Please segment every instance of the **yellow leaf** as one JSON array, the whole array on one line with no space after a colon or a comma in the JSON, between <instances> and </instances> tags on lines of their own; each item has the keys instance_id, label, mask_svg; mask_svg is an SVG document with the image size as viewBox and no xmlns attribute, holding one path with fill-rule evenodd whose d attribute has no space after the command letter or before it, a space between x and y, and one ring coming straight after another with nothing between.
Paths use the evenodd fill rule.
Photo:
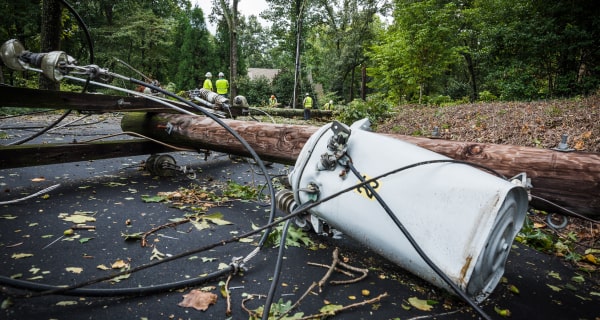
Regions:
<instances>
[{"instance_id":1,"label":"yellow leaf","mask_svg":"<svg viewBox=\"0 0 600 320\"><path fill-rule=\"evenodd\" d=\"M350 295L352 296L348 296L348 299L352 300L356 300L356 296Z\"/></svg>"},{"instance_id":2,"label":"yellow leaf","mask_svg":"<svg viewBox=\"0 0 600 320\"><path fill-rule=\"evenodd\" d=\"M30 257L34 256L32 255L34 254L26 253L13 253L11 257L11 258L16 259L20 259Z\"/></svg>"},{"instance_id":3,"label":"yellow leaf","mask_svg":"<svg viewBox=\"0 0 600 320\"><path fill-rule=\"evenodd\" d=\"M116 260L111 266L111 268L116 269L120 269L128 266L128 264L122 260Z\"/></svg>"},{"instance_id":4,"label":"yellow leaf","mask_svg":"<svg viewBox=\"0 0 600 320\"><path fill-rule=\"evenodd\" d=\"M362 289L364 290L361 290L361 294L366 297L367 296L371 295L370 294L370 291L366 289Z\"/></svg>"},{"instance_id":5,"label":"yellow leaf","mask_svg":"<svg viewBox=\"0 0 600 320\"><path fill-rule=\"evenodd\" d=\"M501 309L497 307L494 307L495 312L501 316L505 317L509 317L511 314L510 310L508 309Z\"/></svg>"},{"instance_id":6,"label":"yellow leaf","mask_svg":"<svg viewBox=\"0 0 600 320\"><path fill-rule=\"evenodd\" d=\"M102 270L107 270L111 269L109 268L103 264L99 265L95 268Z\"/></svg>"},{"instance_id":7,"label":"yellow leaf","mask_svg":"<svg viewBox=\"0 0 600 320\"><path fill-rule=\"evenodd\" d=\"M41 182L45 181L45 178L43 177L39 177L31 179L32 182Z\"/></svg>"},{"instance_id":8,"label":"yellow leaf","mask_svg":"<svg viewBox=\"0 0 600 320\"><path fill-rule=\"evenodd\" d=\"M584 260L594 264L598 264L598 260L597 259L594 255L590 254L587 254L583 256L583 258Z\"/></svg>"},{"instance_id":9,"label":"yellow leaf","mask_svg":"<svg viewBox=\"0 0 600 320\"><path fill-rule=\"evenodd\" d=\"M77 301L60 301L55 304L58 306L65 306L76 305L77 303Z\"/></svg>"},{"instance_id":10,"label":"yellow leaf","mask_svg":"<svg viewBox=\"0 0 600 320\"><path fill-rule=\"evenodd\" d=\"M83 268L77 267L69 267L65 268L66 271L71 272L77 274L81 273L83 270Z\"/></svg>"},{"instance_id":11,"label":"yellow leaf","mask_svg":"<svg viewBox=\"0 0 600 320\"><path fill-rule=\"evenodd\" d=\"M412 297L408 299L408 302L414 307L420 310L425 311L432 311L430 310L434 307L427 303L427 300L423 300L419 299L416 297Z\"/></svg>"},{"instance_id":12,"label":"yellow leaf","mask_svg":"<svg viewBox=\"0 0 600 320\"><path fill-rule=\"evenodd\" d=\"M76 214L74 214L63 218L63 220L72 222L76 224L83 224L89 222L94 222L97 220L93 217L84 215Z\"/></svg>"}]
</instances>

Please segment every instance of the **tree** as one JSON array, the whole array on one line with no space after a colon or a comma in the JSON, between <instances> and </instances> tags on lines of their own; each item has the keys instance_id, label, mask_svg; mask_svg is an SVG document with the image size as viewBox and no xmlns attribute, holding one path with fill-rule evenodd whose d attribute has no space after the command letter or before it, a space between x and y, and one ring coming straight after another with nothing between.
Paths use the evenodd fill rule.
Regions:
<instances>
[{"instance_id":1,"label":"tree","mask_svg":"<svg viewBox=\"0 0 600 320\"><path fill-rule=\"evenodd\" d=\"M454 3L440 4L434 0L419 1L397 0L394 12L394 24L382 36L377 45L373 46L369 55L374 60L376 65L368 69L368 74L376 80L372 83L389 89L392 97L398 101L401 97L416 94L421 104L425 91L434 86L438 79L448 71L451 65L458 62L458 47L452 37L456 35L455 18L456 7Z\"/></svg>"},{"instance_id":2,"label":"tree","mask_svg":"<svg viewBox=\"0 0 600 320\"><path fill-rule=\"evenodd\" d=\"M216 69L216 64L214 60L214 45L205 23L203 11L198 6L191 9L186 9L183 15L179 18L175 40L174 51L172 57L178 57L175 59L171 59L172 66L172 70L176 70L174 78L177 87L184 90L198 87L207 71Z\"/></svg>"}]
</instances>

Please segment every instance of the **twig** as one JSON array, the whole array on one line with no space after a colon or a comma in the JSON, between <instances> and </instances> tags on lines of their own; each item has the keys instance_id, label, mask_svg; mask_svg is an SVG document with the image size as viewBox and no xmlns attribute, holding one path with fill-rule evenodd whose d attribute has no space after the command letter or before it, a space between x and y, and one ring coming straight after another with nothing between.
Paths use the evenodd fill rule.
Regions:
<instances>
[{"instance_id":1,"label":"twig","mask_svg":"<svg viewBox=\"0 0 600 320\"><path fill-rule=\"evenodd\" d=\"M335 270L336 271L350 277L354 278L355 276L354 274L350 272L336 267ZM311 262L307 262L308 265L315 266L319 267L328 268L331 266L329 265L323 264Z\"/></svg>"},{"instance_id":2,"label":"twig","mask_svg":"<svg viewBox=\"0 0 600 320\"><path fill-rule=\"evenodd\" d=\"M320 293L324 284L329 278L339 262L339 252L338 248L335 248L332 254L333 257L331 266L326 266L329 268L325 275L321 279L318 283L314 282L311 285L299 299L285 312L280 315L277 320L281 319L286 315L293 310L298 307L301 302L311 291L318 285Z\"/></svg>"},{"instance_id":3,"label":"twig","mask_svg":"<svg viewBox=\"0 0 600 320\"><path fill-rule=\"evenodd\" d=\"M318 283L320 293L322 291L322 287L324 284L329 278L333 272L335 268L340 261L339 260L339 252L338 248L335 248L332 254L333 255L333 259L332 263L327 272L323 277Z\"/></svg>"},{"instance_id":4,"label":"twig","mask_svg":"<svg viewBox=\"0 0 600 320\"><path fill-rule=\"evenodd\" d=\"M253 293L253 295L249 295L247 298L243 299L241 305L242 309L248 313L250 317L260 318L258 317L262 316L252 310L248 309L245 305L246 302L250 300L253 300L255 296L260 299L261 298L266 297L266 296L258 294L254 295Z\"/></svg>"},{"instance_id":5,"label":"twig","mask_svg":"<svg viewBox=\"0 0 600 320\"><path fill-rule=\"evenodd\" d=\"M340 261L340 265L350 270L362 273L360 277L348 280L334 280L329 282L332 284L346 284L355 283L360 281L365 278L368 274L368 269L358 268L345 263L342 261Z\"/></svg>"},{"instance_id":6,"label":"twig","mask_svg":"<svg viewBox=\"0 0 600 320\"><path fill-rule=\"evenodd\" d=\"M232 278L232 274L229 274L225 284L225 290L227 297L226 296L227 300L226 316L230 317L232 313L231 306L231 295L229 289L229 283Z\"/></svg>"},{"instance_id":7,"label":"twig","mask_svg":"<svg viewBox=\"0 0 600 320\"><path fill-rule=\"evenodd\" d=\"M147 246L147 242L146 237L151 234L157 231L162 229L176 226L180 224L186 223L190 221L190 218L184 218L184 219L169 223L161 225L143 233L141 239L141 244L142 248Z\"/></svg>"}]
</instances>

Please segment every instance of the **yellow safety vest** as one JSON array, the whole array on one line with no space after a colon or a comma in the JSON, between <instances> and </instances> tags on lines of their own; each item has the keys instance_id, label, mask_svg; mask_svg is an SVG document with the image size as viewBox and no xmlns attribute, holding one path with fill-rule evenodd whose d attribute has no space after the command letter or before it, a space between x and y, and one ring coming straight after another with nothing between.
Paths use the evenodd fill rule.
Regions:
<instances>
[{"instance_id":1,"label":"yellow safety vest","mask_svg":"<svg viewBox=\"0 0 600 320\"><path fill-rule=\"evenodd\" d=\"M227 80L225 79L218 79L215 84L216 84L216 89L218 94L227 94L229 86L229 84Z\"/></svg>"},{"instance_id":2,"label":"yellow safety vest","mask_svg":"<svg viewBox=\"0 0 600 320\"><path fill-rule=\"evenodd\" d=\"M310 109L311 107L312 109L312 102L313 102L311 97L309 96L307 96L304 100L304 108Z\"/></svg>"},{"instance_id":3,"label":"yellow safety vest","mask_svg":"<svg viewBox=\"0 0 600 320\"><path fill-rule=\"evenodd\" d=\"M207 80L206 78L203 84L203 88L208 90L213 91L213 87L212 82L211 80L207 78Z\"/></svg>"}]
</instances>

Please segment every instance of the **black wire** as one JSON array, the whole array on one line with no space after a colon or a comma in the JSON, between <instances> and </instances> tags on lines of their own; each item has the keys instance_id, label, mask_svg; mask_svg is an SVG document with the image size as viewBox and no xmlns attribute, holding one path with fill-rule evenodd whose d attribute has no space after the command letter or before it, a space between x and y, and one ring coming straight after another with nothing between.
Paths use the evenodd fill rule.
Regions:
<instances>
[{"instance_id":1,"label":"black wire","mask_svg":"<svg viewBox=\"0 0 600 320\"><path fill-rule=\"evenodd\" d=\"M412 246L419 255L427 264L433 270L453 289L455 293L471 306L479 315L486 319L491 319L491 317L469 297L432 261L422 249L403 224L396 216L379 194L370 184L363 185L369 190L396 225L401 231L405 237L411 244ZM361 182L365 182L366 180L354 166L351 159L347 163L347 165L354 174Z\"/></svg>"},{"instance_id":2,"label":"black wire","mask_svg":"<svg viewBox=\"0 0 600 320\"><path fill-rule=\"evenodd\" d=\"M7 144L7 146L18 145L19 145L34 139L39 136L43 134L54 127L64 119L70 114L72 110L71 111L70 109L65 112L56 120L47 126L30 136L17 141L12 142Z\"/></svg>"},{"instance_id":3,"label":"black wire","mask_svg":"<svg viewBox=\"0 0 600 320\"><path fill-rule=\"evenodd\" d=\"M82 288L77 288L59 292L57 293L68 296L106 297L123 296L133 296L146 295L188 287L195 286L225 275L233 270L232 265L227 268L205 275L199 278L190 279L157 285L145 286L126 288L116 288L106 289L94 288L90 289ZM48 285L4 277L1 278L3 285L9 286L15 288L38 292L50 292L60 288L59 286Z\"/></svg>"},{"instance_id":4,"label":"black wire","mask_svg":"<svg viewBox=\"0 0 600 320\"><path fill-rule=\"evenodd\" d=\"M274 298L275 292L277 288L283 262L283 255L285 248L285 244L288 230L290 223L293 220L288 219L285 224L283 228L281 237L280 241L280 245L274 271L273 277L263 310L262 320L269 320L270 307Z\"/></svg>"}]
</instances>

